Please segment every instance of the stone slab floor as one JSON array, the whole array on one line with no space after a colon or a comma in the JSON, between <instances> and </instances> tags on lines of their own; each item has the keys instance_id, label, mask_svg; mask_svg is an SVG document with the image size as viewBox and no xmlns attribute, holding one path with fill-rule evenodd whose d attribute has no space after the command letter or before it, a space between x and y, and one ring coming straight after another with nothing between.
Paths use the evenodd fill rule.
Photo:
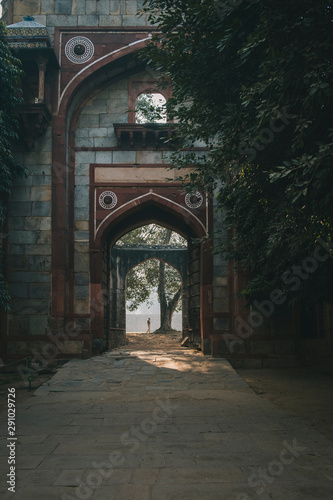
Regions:
<instances>
[{"instance_id":1,"label":"stone slab floor","mask_svg":"<svg viewBox=\"0 0 333 500\"><path fill-rule=\"evenodd\" d=\"M253 500L331 500L333 496L333 446L330 440L255 394L225 360L206 357L194 350L166 347L159 349L135 350L129 346L86 360L73 360L64 365L52 379L38 389L33 396L17 407L16 426L16 493L7 490L8 456L6 414L2 413L1 424L2 437L0 498L19 500L89 500Z\"/></svg>"}]
</instances>

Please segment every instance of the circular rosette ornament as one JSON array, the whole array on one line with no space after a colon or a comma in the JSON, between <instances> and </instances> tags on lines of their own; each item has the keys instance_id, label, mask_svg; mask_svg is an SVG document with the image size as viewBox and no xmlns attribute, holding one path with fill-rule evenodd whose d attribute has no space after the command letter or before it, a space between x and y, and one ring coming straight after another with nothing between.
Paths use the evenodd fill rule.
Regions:
<instances>
[{"instance_id":1,"label":"circular rosette ornament","mask_svg":"<svg viewBox=\"0 0 333 500\"><path fill-rule=\"evenodd\" d=\"M203 197L199 191L191 193L187 193L185 196L185 202L188 207L192 209L196 209L200 207L202 205L203 201Z\"/></svg>"},{"instance_id":2,"label":"circular rosette ornament","mask_svg":"<svg viewBox=\"0 0 333 500\"><path fill-rule=\"evenodd\" d=\"M115 207L117 203L117 197L115 193L111 191L104 191L99 197L99 203L102 208L109 210Z\"/></svg>"},{"instance_id":3,"label":"circular rosette ornament","mask_svg":"<svg viewBox=\"0 0 333 500\"><path fill-rule=\"evenodd\" d=\"M82 36L78 36L71 39L66 43L65 50L66 57L72 62L76 64L82 64L90 60L94 53L94 46L92 42L87 38Z\"/></svg>"}]
</instances>

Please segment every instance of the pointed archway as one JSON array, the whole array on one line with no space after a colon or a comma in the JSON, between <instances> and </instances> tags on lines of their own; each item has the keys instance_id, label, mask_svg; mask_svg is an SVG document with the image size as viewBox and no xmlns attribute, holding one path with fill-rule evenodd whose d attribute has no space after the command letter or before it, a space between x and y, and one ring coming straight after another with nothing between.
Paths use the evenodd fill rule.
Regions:
<instances>
[{"instance_id":1,"label":"pointed archway","mask_svg":"<svg viewBox=\"0 0 333 500\"><path fill-rule=\"evenodd\" d=\"M125 326L124 315L119 312L124 310L125 287L123 278L119 280L119 275L126 276L126 269L121 269L122 263L118 260L118 267L111 268L111 250L115 242L122 236L131 230L146 224L155 223L177 232L187 239L188 247L186 254L186 285L188 300L188 326L194 341L199 345L203 345L203 339L208 336L210 326L209 307L210 299L209 295L211 282L212 258L210 253L205 251L207 243L202 243L197 239L203 237L203 226L199 219L178 204L150 192L147 196L136 197L131 201L120 207L107 217L104 223L100 224L91 243L91 260L92 304L91 314L94 336L103 340L104 344L114 347L123 343L125 336ZM118 281L108 279L112 274L118 277ZM175 186L171 191L175 193ZM111 337L113 342L108 342Z\"/></svg>"}]
</instances>

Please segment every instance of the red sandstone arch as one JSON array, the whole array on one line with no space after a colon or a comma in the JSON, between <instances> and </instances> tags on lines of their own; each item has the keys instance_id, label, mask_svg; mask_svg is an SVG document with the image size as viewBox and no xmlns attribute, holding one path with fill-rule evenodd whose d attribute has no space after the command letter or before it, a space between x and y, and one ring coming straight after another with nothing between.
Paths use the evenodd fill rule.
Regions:
<instances>
[{"instance_id":1,"label":"red sandstone arch","mask_svg":"<svg viewBox=\"0 0 333 500\"><path fill-rule=\"evenodd\" d=\"M100 226L95 239L91 240L90 265L91 295L94 299L91 311L92 322L91 327L94 336L102 339L104 322L103 313L103 288L102 284L103 278L103 264L102 249L103 243L111 233L113 243L130 230L150 222L155 222L183 234L190 234L194 237L200 238L207 234L201 222L185 208L178 205L170 200L161 202L155 193L149 193L144 201L135 199L117 212L117 216L107 218ZM206 251L210 246L206 242L201 245L200 296L201 322L201 338L207 337L212 327L212 320L209 314L212 303L211 291L212 275L212 258L210 253ZM168 225L152 215L150 221L140 219L140 215L147 207L158 208L170 217L173 221ZM137 216L137 221L135 224L135 216Z\"/></svg>"},{"instance_id":2,"label":"red sandstone arch","mask_svg":"<svg viewBox=\"0 0 333 500\"><path fill-rule=\"evenodd\" d=\"M206 231L203 225L198 218L193 215L188 209L179 205L164 197L162 197L157 193L152 192L142 197L137 198L119 208L114 217L115 212L111 213L99 226L96 233L93 246L96 247L100 247L101 241L112 228L130 215L141 210L143 208L147 206L154 206L173 214L176 218L180 219L181 226L184 226L184 221L187 221L185 223L197 238L202 238L206 235Z\"/></svg>"},{"instance_id":3,"label":"red sandstone arch","mask_svg":"<svg viewBox=\"0 0 333 500\"><path fill-rule=\"evenodd\" d=\"M100 81L86 92L84 88L113 63L124 61L124 67L123 76L126 72L126 60L132 55L142 49L147 45L149 38L145 37L135 43L131 43L118 50L112 52L85 67L76 78L71 81L63 93L61 99L57 106L58 111L53 117L52 144L52 316L61 318L68 316L73 305L73 298L68 296L68 282L70 287L73 281L73 273L70 268L74 265L70 256L68 266L66 265L68 241L73 240L74 231L72 222L74 199L74 169L75 159L74 136L75 125L80 111L86 100L94 93L102 89L106 82ZM57 82L55 79L53 90L54 95L57 95ZM140 36L144 36L149 33L141 33ZM66 209L67 203L69 208L68 214Z\"/></svg>"},{"instance_id":4,"label":"red sandstone arch","mask_svg":"<svg viewBox=\"0 0 333 500\"><path fill-rule=\"evenodd\" d=\"M110 53L84 68L66 87L58 104L58 110L53 119L52 223L52 317L75 319L73 304L73 296L67 291L72 289L74 282L73 252L70 245L74 240L74 170L75 160L74 137L75 125L81 109L87 100L115 78L122 78L134 71L138 71L143 66L132 67L130 71L127 64L133 54L146 46L150 38L145 38ZM103 239L120 223L125 224L131 214L138 213L147 205L158 206L175 219L174 229L182 233L190 232L197 237L205 236L205 229L200 222L191 212L170 200L164 199L162 204L152 193L144 202L138 202L118 213L116 218L103 223L99 229L96 240L90 245L90 291L91 305L90 316L92 337L101 338L103 331L102 259L101 252ZM211 321L209 317L212 267L208 252L202 251L201 282L201 312L202 337L209 330ZM118 76L106 76L106 68L110 69L113 63L122 68ZM202 250L209 245L204 242ZM56 82L53 90L56 96ZM142 225L142 221L135 226ZM164 225L168 227L167 221Z\"/></svg>"}]
</instances>

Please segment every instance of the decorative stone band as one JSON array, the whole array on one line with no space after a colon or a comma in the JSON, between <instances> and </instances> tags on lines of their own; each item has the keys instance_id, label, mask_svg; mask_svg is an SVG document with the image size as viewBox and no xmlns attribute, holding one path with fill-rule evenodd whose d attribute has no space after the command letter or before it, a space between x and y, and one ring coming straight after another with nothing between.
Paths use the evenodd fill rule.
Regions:
<instances>
[{"instance_id":1,"label":"decorative stone band","mask_svg":"<svg viewBox=\"0 0 333 500\"><path fill-rule=\"evenodd\" d=\"M32 37L48 37L48 33L46 27L13 27L7 26L7 34L6 36L8 39L12 38L27 37L31 38ZM10 26L14 26L16 25L12 25Z\"/></svg>"}]
</instances>

